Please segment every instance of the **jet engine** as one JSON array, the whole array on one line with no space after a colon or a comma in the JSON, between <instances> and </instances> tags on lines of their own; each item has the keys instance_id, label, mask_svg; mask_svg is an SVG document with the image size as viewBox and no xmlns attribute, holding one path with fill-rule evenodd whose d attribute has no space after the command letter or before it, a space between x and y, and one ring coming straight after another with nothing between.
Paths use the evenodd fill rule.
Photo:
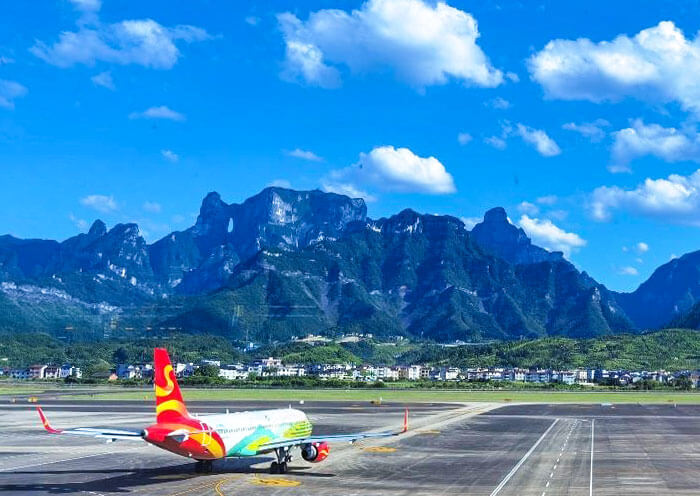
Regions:
<instances>
[{"instance_id":1,"label":"jet engine","mask_svg":"<svg viewBox=\"0 0 700 496\"><path fill-rule=\"evenodd\" d=\"M326 442L315 442L313 443L309 443L301 446L301 452L302 458L306 461L313 463L317 463L322 461L326 459L329 453L330 449Z\"/></svg>"}]
</instances>

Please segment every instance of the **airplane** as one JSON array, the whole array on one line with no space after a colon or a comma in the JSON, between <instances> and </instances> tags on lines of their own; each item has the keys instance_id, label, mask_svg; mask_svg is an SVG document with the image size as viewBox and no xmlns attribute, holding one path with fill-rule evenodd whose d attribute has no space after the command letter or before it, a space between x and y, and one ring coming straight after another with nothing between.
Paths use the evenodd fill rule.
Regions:
<instances>
[{"instance_id":1,"label":"airplane","mask_svg":"<svg viewBox=\"0 0 700 496\"><path fill-rule=\"evenodd\" d=\"M154 348L154 385L156 400L156 422L140 431L116 429L100 429L80 427L66 430L53 429L40 406L36 407L45 430L52 434L88 436L105 439L109 442L120 440L132 440L145 441L167 451L196 460L195 469L196 473L210 473L213 469L213 460L235 457L255 456L274 452L276 459L270 466L270 474L282 474L288 472L288 464L292 459L291 450L299 447L302 459L315 464L326 459L330 451L329 443L344 441L352 443L361 439L391 437L405 433L408 429L408 408L404 413L403 428L396 431L312 436L312 425L304 412L294 408L249 411L221 414L193 416L188 413L167 350L163 348Z\"/></svg>"}]
</instances>

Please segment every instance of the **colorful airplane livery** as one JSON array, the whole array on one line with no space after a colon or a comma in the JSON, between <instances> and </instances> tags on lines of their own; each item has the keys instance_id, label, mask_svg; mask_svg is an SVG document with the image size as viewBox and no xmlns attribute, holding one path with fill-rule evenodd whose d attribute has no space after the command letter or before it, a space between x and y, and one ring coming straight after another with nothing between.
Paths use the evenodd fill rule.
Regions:
<instances>
[{"instance_id":1,"label":"colorful airplane livery","mask_svg":"<svg viewBox=\"0 0 700 496\"><path fill-rule=\"evenodd\" d=\"M109 440L142 440L173 453L196 460L195 471L200 472L212 472L212 460L230 457L241 457L272 453L277 456L270 468L271 473L286 473L291 459L291 450L299 447L303 460L314 463L324 461L329 453L329 443L335 441L354 442L361 439L395 436L407 432L409 412L405 411L403 429L392 432L345 434L322 436L312 436L312 425L304 412L293 408L250 411L211 415L191 416L187 411L167 350L158 347L154 351L154 384L156 400L156 422L140 431L81 428L62 430L52 428L41 408L36 407L44 427L49 433L88 436Z\"/></svg>"}]
</instances>

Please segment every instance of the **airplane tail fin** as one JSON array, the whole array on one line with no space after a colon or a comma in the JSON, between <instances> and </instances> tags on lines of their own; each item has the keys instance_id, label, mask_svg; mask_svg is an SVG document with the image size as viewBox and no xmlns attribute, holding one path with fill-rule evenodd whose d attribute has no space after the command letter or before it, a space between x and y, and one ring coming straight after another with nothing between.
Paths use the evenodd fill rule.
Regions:
<instances>
[{"instance_id":1,"label":"airplane tail fin","mask_svg":"<svg viewBox=\"0 0 700 496\"><path fill-rule=\"evenodd\" d=\"M169 355L165 348L154 348L154 384L156 399L156 418L158 423L164 423L176 421L183 418L188 418L189 414L184 403L174 370L173 369Z\"/></svg>"},{"instance_id":2,"label":"airplane tail fin","mask_svg":"<svg viewBox=\"0 0 700 496\"><path fill-rule=\"evenodd\" d=\"M401 433L404 433L408 431L409 424L408 419L408 408L406 408L404 414L404 418L403 427Z\"/></svg>"}]
</instances>

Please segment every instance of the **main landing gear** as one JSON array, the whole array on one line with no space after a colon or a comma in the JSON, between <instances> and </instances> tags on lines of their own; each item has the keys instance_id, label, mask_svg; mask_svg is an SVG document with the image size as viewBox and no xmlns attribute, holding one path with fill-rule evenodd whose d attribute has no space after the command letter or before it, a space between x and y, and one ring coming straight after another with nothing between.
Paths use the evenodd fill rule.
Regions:
<instances>
[{"instance_id":1,"label":"main landing gear","mask_svg":"<svg viewBox=\"0 0 700 496\"><path fill-rule=\"evenodd\" d=\"M283 474L287 473L288 469L288 462L291 462L292 459L290 451L288 448L276 448L275 451L277 460L271 464L270 471L271 474Z\"/></svg>"},{"instance_id":2,"label":"main landing gear","mask_svg":"<svg viewBox=\"0 0 700 496\"><path fill-rule=\"evenodd\" d=\"M195 472L198 473L211 473L213 469L213 464L212 460L198 460L195 465Z\"/></svg>"}]
</instances>

